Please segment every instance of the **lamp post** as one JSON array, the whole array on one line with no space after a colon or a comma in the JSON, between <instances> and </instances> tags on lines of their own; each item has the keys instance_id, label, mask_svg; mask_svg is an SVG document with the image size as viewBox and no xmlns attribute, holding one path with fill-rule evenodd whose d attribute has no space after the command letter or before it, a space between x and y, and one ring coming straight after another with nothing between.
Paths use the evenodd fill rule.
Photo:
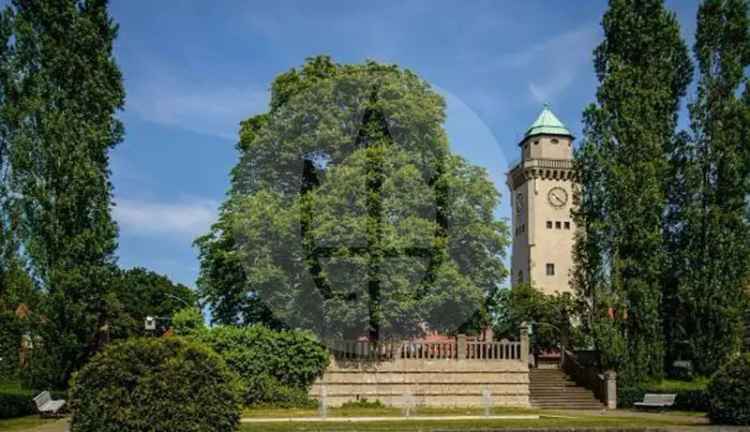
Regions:
<instances>
[{"instance_id":1,"label":"lamp post","mask_svg":"<svg viewBox=\"0 0 750 432\"><path fill-rule=\"evenodd\" d=\"M170 293L165 293L166 296L177 300L184 304L188 307L193 307L196 305L192 305L188 302L182 298L177 296Z\"/></svg>"}]
</instances>

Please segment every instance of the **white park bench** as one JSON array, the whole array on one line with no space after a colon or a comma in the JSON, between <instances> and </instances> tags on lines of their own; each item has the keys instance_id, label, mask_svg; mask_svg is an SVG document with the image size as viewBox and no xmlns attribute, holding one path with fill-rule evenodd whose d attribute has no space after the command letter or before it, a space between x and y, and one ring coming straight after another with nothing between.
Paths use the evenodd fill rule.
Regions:
<instances>
[{"instance_id":1,"label":"white park bench","mask_svg":"<svg viewBox=\"0 0 750 432\"><path fill-rule=\"evenodd\" d=\"M638 408L644 408L663 409L668 408L674 405L676 398L677 394L645 394L644 398L642 402L637 402L633 405Z\"/></svg>"},{"instance_id":2,"label":"white park bench","mask_svg":"<svg viewBox=\"0 0 750 432\"><path fill-rule=\"evenodd\" d=\"M35 397L33 400L40 415L44 417L47 416L56 416L60 415L62 409L65 404L65 400L52 400L50 393L48 391L44 391Z\"/></svg>"}]
</instances>

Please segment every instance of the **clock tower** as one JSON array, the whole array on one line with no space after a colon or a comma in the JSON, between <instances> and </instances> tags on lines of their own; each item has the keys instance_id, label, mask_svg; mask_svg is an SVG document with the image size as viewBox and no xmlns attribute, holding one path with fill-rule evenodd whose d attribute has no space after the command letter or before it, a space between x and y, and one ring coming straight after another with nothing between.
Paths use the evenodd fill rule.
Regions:
<instances>
[{"instance_id":1,"label":"clock tower","mask_svg":"<svg viewBox=\"0 0 750 432\"><path fill-rule=\"evenodd\" d=\"M507 174L507 183L511 193L512 211L512 260L511 287L526 283L532 285L546 294L571 291L570 281L573 264L572 257L575 227L572 218L574 184L572 143L574 138L565 126L551 111L546 104L535 122L526 131L520 143L521 159Z\"/></svg>"}]
</instances>

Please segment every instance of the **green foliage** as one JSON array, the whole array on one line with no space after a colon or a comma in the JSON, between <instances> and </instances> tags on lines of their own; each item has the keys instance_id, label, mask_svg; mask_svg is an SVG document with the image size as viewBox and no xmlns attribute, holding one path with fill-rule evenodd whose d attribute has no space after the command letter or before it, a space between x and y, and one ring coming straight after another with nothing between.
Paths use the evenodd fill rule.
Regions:
<instances>
[{"instance_id":1,"label":"green foliage","mask_svg":"<svg viewBox=\"0 0 750 432\"><path fill-rule=\"evenodd\" d=\"M733 425L750 425L750 353L735 358L721 367L717 373L712 376L708 389L710 404L708 415L713 423Z\"/></svg>"},{"instance_id":2,"label":"green foliage","mask_svg":"<svg viewBox=\"0 0 750 432\"><path fill-rule=\"evenodd\" d=\"M667 380L643 383L639 385L617 388L618 403L618 407L625 408L633 407L635 402L641 402L646 393L658 393L675 394L677 395L674 406L670 409L684 411L694 411L705 412L709 410L709 395L707 390L708 380L703 378L699 378L692 381L687 381Z\"/></svg>"},{"instance_id":3,"label":"green foliage","mask_svg":"<svg viewBox=\"0 0 750 432\"><path fill-rule=\"evenodd\" d=\"M750 152L747 147L750 134L750 105L741 99L742 92L747 90L746 68L750 65L750 24L748 4L745 0L706 0L699 7L696 41L694 49L700 72L696 100L690 104L691 134L686 134L676 141L671 153L670 175L668 179L670 204L667 222L667 235L671 263L668 278L665 316L671 319L667 331L670 360L690 360L699 373L710 374L740 350L743 335L742 316L746 301L743 291L750 272L750 224L746 217L746 198L750 192L750 183L737 180L750 178Z\"/></svg>"},{"instance_id":4,"label":"green foliage","mask_svg":"<svg viewBox=\"0 0 750 432\"><path fill-rule=\"evenodd\" d=\"M47 294L39 311L47 318L42 329L46 353L62 371L60 385L105 341L107 292L111 283L117 228L111 215L112 187L109 177L109 153L123 137L123 126L114 114L125 104L122 78L113 56L113 43L118 29L109 16L105 1L77 1L41 0L32 2L15 1L4 8L0 22L0 125L0 142L4 153L3 170L3 222L10 214L34 280Z\"/></svg>"},{"instance_id":5,"label":"green foliage","mask_svg":"<svg viewBox=\"0 0 750 432\"><path fill-rule=\"evenodd\" d=\"M198 344L178 338L134 338L114 343L95 356L74 378L70 394L71 428L72 432L137 432L148 431L161 432L184 431L235 431L240 417L240 390L237 378L218 355Z\"/></svg>"},{"instance_id":6,"label":"green foliage","mask_svg":"<svg viewBox=\"0 0 750 432\"><path fill-rule=\"evenodd\" d=\"M5 382L0 381L0 419L4 419L20 417L32 415L36 413L36 409L32 399L41 392L40 391L23 388L15 382ZM51 394L53 399L66 399L65 393L52 391Z\"/></svg>"},{"instance_id":7,"label":"green foliage","mask_svg":"<svg viewBox=\"0 0 750 432\"><path fill-rule=\"evenodd\" d=\"M23 322L10 312L4 312L0 311L0 341L0 381L4 379L14 378L18 375L19 361L19 352L24 331L24 327Z\"/></svg>"},{"instance_id":8,"label":"green foliage","mask_svg":"<svg viewBox=\"0 0 750 432\"><path fill-rule=\"evenodd\" d=\"M533 329L530 339L532 351L538 353L542 351L559 349L564 337L568 350L580 345L582 338L576 328L571 325L571 318L575 312L576 306L572 297L569 293L552 295L546 295L532 286L523 284L510 289L500 290L495 298L492 314L495 318L494 328L495 336L500 338L517 339L522 323L531 323Z\"/></svg>"},{"instance_id":9,"label":"green foliage","mask_svg":"<svg viewBox=\"0 0 750 432\"><path fill-rule=\"evenodd\" d=\"M206 330L203 316L200 310L194 307L192 308L184 308L174 313L171 323L174 333L179 336L185 336L193 334L197 332Z\"/></svg>"},{"instance_id":10,"label":"green foliage","mask_svg":"<svg viewBox=\"0 0 750 432\"><path fill-rule=\"evenodd\" d=\"M215 350L240 377L245 388L244 400L246 404L307 404L307 391L316 378L321 376L329 361L329 355L326 349L308 333L299 331L276 331L257 325L246 327L220 326L212 328L208 331L194 333L194 338Z\"/></svg>"},{"instance_id":11,"label":"green foliage","mask_svg":"<svg viewBox=\"0 0 750 432\"><path fill-rule=\"evenodd\" d=\"M380 400L375 400L371 401L366 398L362 398L355 401L346 402L342 404L341 409L381 409L386 407Z\"/></svg>"},{"instance_id":12,"label":"green foliage","mask_svg":"<svg viewBox=\"0 0 750 432\"><path fill-rule=\"evenodd\" d=\"M584 140L575 157L581 180L580 208L575 214L577 226L581 227L575 249L576 267L574 271L575 287L585 300L583 318L584 330L590 333L598 321L612 319L616 321L593 333L597 349L615 348L618 353L602 353L612 360L620 353L625 355L618 371L623 382L637 382L648 376L660 376L663 370L664 348L661 309L665 258L662 233L666 202L664 181L667 167L667 152L674 139L679 104L691 79L692 65L675 16L666 10L661 0L611 0L602 22L605 38L595 52L595 67L599 82L596 104L588 107L584 114ZM599 337L617 332L618 342L613 345Z\"/></svg>"},{"instance_id":13,"label":"green foliage","mask_svg":"<svg viewBox=\"0 0 750 432\"><path fill-rule=\"evenodd\" d=\"M244 401L246 405L279 408L313 408L317 406L317 402L309 396L307 389L283 384L273 377L265 374L249 377L243 381L245 388L245 396Z\"/></svg>"},{"instance_id":14,"label":"green foliage","mask_svg":"<svg viewBox=\"0 0 750 432\"><path fill-rule=\"evenodd\" d=\"M145 335L144 321L147 316L169 318L188 305L197 305L197 296L196 292L184 285L173 282L165 276L145 269L136 267L128 270L120 271L117 278L113 282L112 290L108 298L108 306L111 324L111 335L113 339ZM169 320L163 319L157 321L157 334L162 334L169 326Z\"/></svg>"},{"instance_id":15,"label":"green foliage","mask_svg":"<svg viewBox=\"0 0 750 432\"><path fill-rule=\"evenodd\" d=\"M450 153L444 129L444 100L412 72L370 61L362 65L340 65L325 56L309 59L301 70L291 70L273 81L270 112L242 123L239 163L232 173L232 189L212 232L196 241L201 251L201 290L222 322L243 322L268 320L268 312L288 326L311 329L324 336L352 337L368 333L375 337L418 333L425 322L433 329L451 331L471 317L506 274L501 260L508 242L507 227L492 216L500 197L485 172Z\"/></svg>"},{"instance_id":16,"label":"green foliage","mask_svg":"<svg viewBox=\"0 0 750 432\"><path fill-rule=\"evenodd\" d=\"M14 418L35 414L34 405L32 399L34 396L29 392L12 392L0 391L0 419Z\"/></svg>"}]
</instances>

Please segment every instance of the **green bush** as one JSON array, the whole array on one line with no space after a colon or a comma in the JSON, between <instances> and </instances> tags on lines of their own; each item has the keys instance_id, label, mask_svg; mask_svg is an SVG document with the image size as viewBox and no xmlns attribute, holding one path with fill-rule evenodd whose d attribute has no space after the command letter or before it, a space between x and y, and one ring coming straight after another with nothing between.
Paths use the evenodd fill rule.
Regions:
<instances>
[{"instance_id":1,"label":"green bush","mask_svg":"<svg viewBox=\"0 0 750 432\"><path fill-rule=\"evenodd\" d=\"M709 417L713 423L733 425L750 425L750 354L745 354L724 365L712 378L708 387L710 406L708 413Z\"/></svg>"},{"instance_id":2,"label":"green bush","mask_svg":"<svg viewBox=\"0 0 750 432\"><path fill-rule=\"evenodd\" d=\"M33 403L33 399L40 391L25 389L14 383L0 384L0 419L5 419L32 415L36 413L36 409ZM66 399L64 392L57 392L53 391L52 394L53 399Z\"/></svg>"},{"instance_id":3,"label":"green bush","mask_svg":"<svg viewBox=\"0 0 750 432\"><path fill-rule=\"evenodd\" d=\"M365 398L354 401L349 401L342 404L341 408L349 408L372 409L376 409L385 408L385 405L379 400L375 400L371 401Z\"/></svg>"},{"instance_id":4,"label":"green bush","mask_svg":"<svg viewBox=\"0 0 750 432\"><path fill-rule=\"evenodd\" d=\"M633 407L635 402L642 401L645 393L668 393L677 395L675 403L671 409L678 410L706 412L709 408L709 400L706 388L708 382L704 379L698 378L692 381L684 381L666 380L659 382L645 383L635 386L622 387L617 389L618 403L618 407L625 408Z\"/></svg>"},{"instance_id":5,"label":"green bush","mask_svg":"<svg viewBox=\"0 0 750 432\"><path fill-rule=\"evenodd\" d=\"M179 336L186 336L205 329L204 318L199 309L195 307L188 308L183 308L176 312L172 318L172 328L175 334Z\"/></svg>"},{"instance_id":6,"label":"green bush","mask_svg":"<svg viewBox=\"0 0 750 432\"><path fill-rule=\"evenodd\" d=\"M18 373L19 359L19 353L23 332L23 323L11 312L0 312L0 342L0 380L3 379L15 378Z\"/></svg>"},{"instance_id":7,"label":"green bush","mask_svg":"<svg viewBox=\"0 0 750 432\"><path fill-rule=\"evenodd\" d=\"M230 370L219 356L200 344L171 336L170 338L137 338L114 343L98 354L74 376L71 391L70 409L72 414L71 427L72 432L113 432L234 431L240 419L240 389L236 375Z\"/></svg>"},{"instance_id":8,"label":"green bush","mask_svg":"<svg viewBox=\"0 0 750 432\"><path fill-rule=\"evenodd\" d=\"M32 399L34 396L26 392L14 392L0 391L0 419L5 419L25 416L34 414L34 407Z\"/></svg>"},{"instance_id":9,"label":"green bush","mask_svg":"<svg viewBox=\"0 0 750 432\"><path fill-rule=\"evenodd\" d=\"M267 375L258 375L260 376L250 378L244 380L245 390L245 404L252 406L260 406L278 408L313 408L317 406L317 401L311 398L306 389L284 385L274 378Z\"/></svg>"},{"instance_id":10,"label":"green bush","mask_svg":"<svg viewBox=\"0 0 750 432\"><path fill-rule=\"evenodd\" d=\"M315 403L307 397L307 392L316 378L320 376L328 365L329 357L328 351L309 333L300 331L274 331L263 326L233 327L226 326L195 333L194 337L214 349L241 378L246 390L244 400L249 405L267 404L265 405L306 407Z\"/></svg>"}]
</instances>

